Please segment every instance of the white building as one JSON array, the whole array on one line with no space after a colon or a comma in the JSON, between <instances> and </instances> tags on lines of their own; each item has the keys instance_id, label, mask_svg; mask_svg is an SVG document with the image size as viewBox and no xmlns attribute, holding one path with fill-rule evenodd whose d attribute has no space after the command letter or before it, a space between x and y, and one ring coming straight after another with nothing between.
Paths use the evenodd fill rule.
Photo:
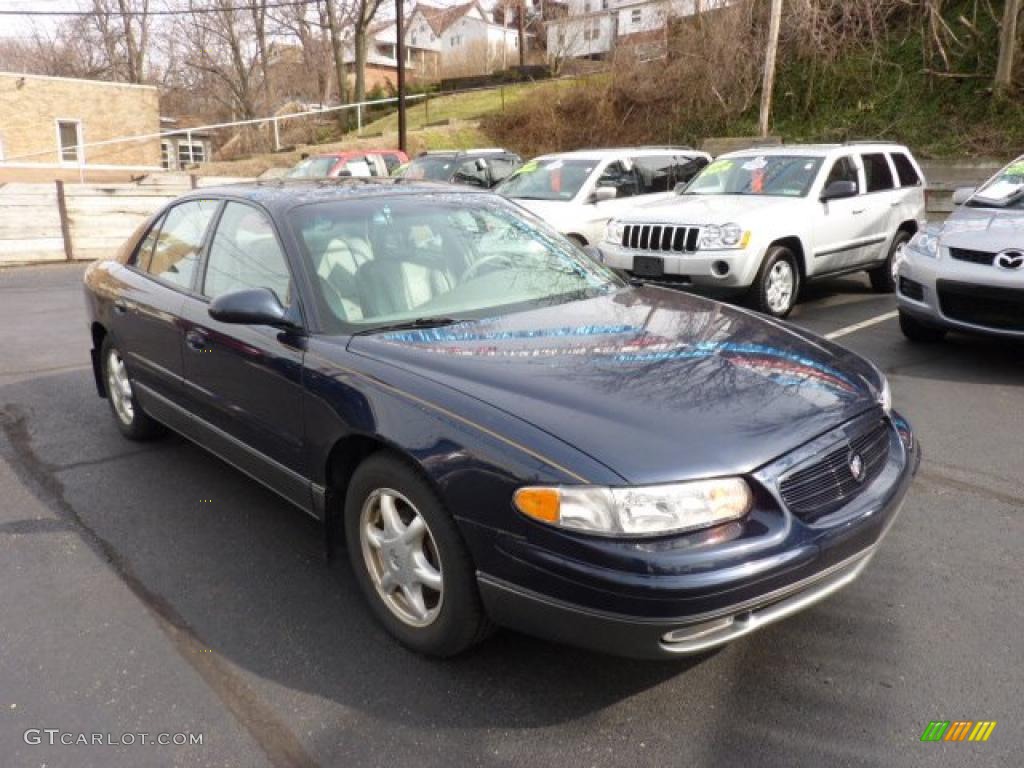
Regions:
<instances>
[{"instance_id":1,"label":"white building","mask_svg":"<svg viewBox=\"0 0 1024 768\"><path fill-rule=\"evenodd\" d=\"M625 42L656 42L660 33L664 32L670 19L691 16L725 6L730 0L566 0L567 13L565 17L548 21L546 26L548 55L550 59L560 59L590 57L596 58L603 57Z\"/></svg>"},{"instance_id":2,"label":"white building","mask_svg":"<svg viewBox=\"0 0 1024 768\"><path fill-rule=\"evenodd\" d=\"M420 3L413 8L406 21L405 42L409 63L416 67L419 76L426 79L455 76L485 74L518 64L519 58L519 36L515 26L505 26L495 22L493 14L475 0L451 7L438 7ZM397 38L395 24L391 22L378 27L374 35L374 45L381 55L393 57Z\"/></svg>"}]
</instances>

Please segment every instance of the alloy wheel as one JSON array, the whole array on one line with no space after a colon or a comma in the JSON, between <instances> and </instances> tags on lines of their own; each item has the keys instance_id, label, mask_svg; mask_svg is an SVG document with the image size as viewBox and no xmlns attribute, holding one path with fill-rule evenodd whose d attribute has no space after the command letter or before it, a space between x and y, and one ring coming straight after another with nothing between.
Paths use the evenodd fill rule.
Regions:
<instances>
[{"instance_id":1,"label":"alloy wheel","mask_svg":"<svg viewBox=\"0 0 1024 768\"><path fill-rule=\"evenodd\" d=\"M131 385L124 362L119 353L116 349L111 349L107 357L107 390L117 416L126 425L132 424L134 417L134 411Z\"/></svg>"},{"instance_id":2,"label":"alloy wheel","mask_svg":"<svg viewBox=\"0 0 1024 768\"><path fill-rule=\"evenodd\" d=\"M444 595L442 566L434 537L425 519L406 497L392 489L377 489L369 495L362 507L359 523L360 544L365 564L376 591L391 613L406 624L415 627L425 627L434 622L440 613Z\"/></svg>"},{"instance_id":3,"label":"alloy wheel","mask_svg":"<svg viewBox=\"0 0 1024 768\"><path fill-rule=\"evenodd\" d=\"M778 260L771 268L768 275L765 293L766 302L771 310L775 313L785 312L790 306L792 300L794 288L794 275L792 267L788 261Z\"/></svg>"}]
</instances>

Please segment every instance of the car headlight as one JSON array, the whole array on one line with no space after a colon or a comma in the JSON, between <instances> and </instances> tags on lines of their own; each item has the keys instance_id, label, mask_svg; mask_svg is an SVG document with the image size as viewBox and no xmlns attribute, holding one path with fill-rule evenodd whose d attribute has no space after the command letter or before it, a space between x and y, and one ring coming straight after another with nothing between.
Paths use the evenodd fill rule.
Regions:
<instances>
[{"instance_id":1,"label":"car headlight","mask_svg":"<svg viewBox=\"0 0 1024 768\"><path fill-rule=\"evenodd\" d=\"M938 258L939 250L939 231L925 229L918 232L911 238L906 247L914 253L931 258Z\"/></svg>"},{"instance_id":2,"label":"car headlight","mask_svg":"<svg viewBox=\"0 0 1024 768\"><path fill-rule=\"evenodd\" d=\"M743 229L738 223L727 223L723 225L709 225L702 228L698 248L707 250L716 249L741 249L747 247L752 233Z\"/></svg>"},{"instance_id":3,"label":"car headlight","mask_svg":"<svg viewBox=\"0 0 1024 768\"><path fill-rule=\"evenodd\" d=\"M887 378L882 375L882 386L879 395L879 402L884 412L888 415L892 410L892 394L890 385Z\"/></svg>"},{"instance_id":4,"label":"car headlight","mask_svg":"<svg viewBox=\"0 0 1024 768\"><path fill-rule=\"evenodd\" d=\"M608 222L606 226L605 235L605 240L608 242L621 245L624 232L624 224L620 221L613 219Z\"/></svg>"},{"instance_id":5,"label":"car headlight","mask_svg":"<svg viewBox=\"0 0 1024 768\"><path fill-rule=\"evenodd\" d=\"M518 489L514 496L515 506L526 516L554 526L605 536L638 537L680 533L708 527L743 517L752 508L753 496L747 483L742 478L725 478L652 486L617 488L589 486L526 487Z\"/></svg>"}]
</instances>

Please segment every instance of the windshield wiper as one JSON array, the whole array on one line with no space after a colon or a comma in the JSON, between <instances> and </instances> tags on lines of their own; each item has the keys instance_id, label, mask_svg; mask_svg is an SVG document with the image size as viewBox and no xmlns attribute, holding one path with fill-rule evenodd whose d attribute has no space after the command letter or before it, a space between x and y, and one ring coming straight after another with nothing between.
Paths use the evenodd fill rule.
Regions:
<instances>
[{"instance_id":1,"label":"windshield wiper","mask_svg":"<svg viewBox=\"0 0 1024 768\"><path fill-rule=\"evenodd\" d=\"M455 318L440 316L433 317L423 317L365 329L355 332L353 336L369 335L379 333L406 330L428 329L452 325L465 321Z\"/></svg>"}]
</instances>

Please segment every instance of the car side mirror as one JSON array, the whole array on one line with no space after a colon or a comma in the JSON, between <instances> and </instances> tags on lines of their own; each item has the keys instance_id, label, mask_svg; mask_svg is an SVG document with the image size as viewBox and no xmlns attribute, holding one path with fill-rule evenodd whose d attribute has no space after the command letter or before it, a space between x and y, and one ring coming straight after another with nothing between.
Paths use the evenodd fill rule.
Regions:
<instances>
[{"instance_id":1,"label":"car side mirror","mask_svg":"<svg viewBox=\"0 0 1024 768\"><path fill-rule=\"evenodd\" d=\"M264 325L280 327L295 327L286 310L272 290L265 288L253 288L233 291L218 296L209 304L208 313L214 319L220 322L235 324Z\"/></svg>"},{"instance_id":2,"label":"car side mirror","mask_svg":"<svg viewBox=\"0 0 1024 768\"><path fill-rule=\"evenodd\" d=\"M591 197L591 201L595 203L611 200L616 198L618 194L617 189L611 186L600 186L596 188Z\"/></svg>"},{"instance_id":3,"label":"car side mirror","mask_svg":"<svg viewBox=\"0 0 1024 768\"><path fill-rule=\"evenodd\" d=\"M475 168L479 171L484 171L488 168L485 160L479 157L475 162Z\"/></svg>"},{"instance_id":4,"label":"car side mirror","mask_svg":"<svg viewBox=\"0 0 1024 768\"><path fill-rule=\"evenodd\" d=\"M976 192L976 187L962 187L954 190L952 196L952 203L955 205L962 205L968 201Z\"/></svg>"},{"instance_id":5,"label":"car side mirror","mask_svg":"<svg viewBox=\"0 0 1024 768\"><path fill-rule=\"evenodd\" d=\"M820 198L822 202L853 197L857 196L858 192L857 183L849 180L838 180L829 183L823 192Z\"/></svg>"}]
</instances>

